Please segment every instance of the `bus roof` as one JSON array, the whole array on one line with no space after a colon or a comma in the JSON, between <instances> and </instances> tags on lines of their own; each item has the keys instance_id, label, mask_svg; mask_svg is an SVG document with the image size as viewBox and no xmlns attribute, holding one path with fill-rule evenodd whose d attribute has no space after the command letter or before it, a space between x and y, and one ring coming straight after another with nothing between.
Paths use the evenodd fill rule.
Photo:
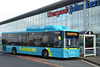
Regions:
<instances>
[{"instance_id":1,"label":"bus roof","mask_svg":"<svg viewBox=\"0 0 100 67\"><path fill-rule=\"evenodd\" d=\"M64 26L53 25L50 25L46 26L38 26L28 27L27 26L26 31L44 31L42 32L47 31L60 31L66 29L68 30L68 28Z\"/></svg>"},{"instance_id":2,"label":"bus roof","mask_svg":"<svg viewBox=\"0 0 100 67\"><path fill-rule=\"evenodd\" d=\"M79 32L75 30L70 30L70 29L64 26L53 25L49 25L47 26L38 26L28 27L27 26L26 31L21 31L9 32L2 32L5 33L18 33L31 32L43 32L56 31L68 31Z\"/></svg>"}]
</instances>

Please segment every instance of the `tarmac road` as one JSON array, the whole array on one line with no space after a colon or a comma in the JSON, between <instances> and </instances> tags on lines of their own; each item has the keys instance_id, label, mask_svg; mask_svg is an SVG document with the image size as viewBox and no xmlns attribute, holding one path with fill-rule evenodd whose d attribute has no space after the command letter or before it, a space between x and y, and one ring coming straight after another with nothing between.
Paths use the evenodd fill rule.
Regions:
<instances>
[{"instance_id":1,"label":"tarmac road","mask_svg":"<svg viewBox=\"0 0 100 67\"><path fill-rule=\"evenodd\" d=\"M82 61L83 60L78 58L66 59L61 59L55 58L43 59L42 57L30 55L24 55L20 54L18 55L14 55L7 53L0 52L0 67L96 67L94 66L89 64Z\"/></svg>"}]
</instances>

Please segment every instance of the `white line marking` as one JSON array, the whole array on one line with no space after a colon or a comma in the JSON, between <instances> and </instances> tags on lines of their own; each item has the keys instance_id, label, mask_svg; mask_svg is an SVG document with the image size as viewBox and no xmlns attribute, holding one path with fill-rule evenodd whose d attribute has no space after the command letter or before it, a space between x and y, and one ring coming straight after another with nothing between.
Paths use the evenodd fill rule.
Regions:
<instances>
[{"instance_id":1,"label":"white line marking","mask_svg":"<svg viewBox=\"0 0 100 67\"><path fill-rule=\"evenodd\" d=\"M81 60L84 62L96 67L100 67L99 66L92 63L88 62L84 60Z\"/></svg>"}]
</instances>

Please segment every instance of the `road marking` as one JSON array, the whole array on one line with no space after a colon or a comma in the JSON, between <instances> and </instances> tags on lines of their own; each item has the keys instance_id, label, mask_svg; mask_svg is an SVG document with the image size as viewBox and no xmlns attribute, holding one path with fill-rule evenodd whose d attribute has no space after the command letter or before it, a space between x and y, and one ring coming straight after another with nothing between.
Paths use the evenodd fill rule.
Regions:
<instances>
[{"instance_id":1,"label":"road marking","mask_svg":"<svg viewBox=\"0 0 100 67\"><path fill-rule=\"evenodd\" d=\"M25 59L37 62L49 65L57 67L65 67L63 66L62 66L50 63L44 62L41 60L45 60L47 59L43 59L34 57L25 56L21 56L9 54L10 55L14 56Z\"/></svg>"},{"instance_id":2,"label":"road marking","mask_svg":"<svg viewBox=\"0 0 100 67\"><path fill-rule=\"evenodd\" d=\"M22 58L33 61L45 64L57 67L65 67L63 66L62 66L54 64L41 61L41 60L42 59L33 57L29 57L25 56L27 57L21 56L15 56L21 58Z\"/></svg>"},{"instance_id":3,"label":"road marking","mask_svg":"<svg viewBox=\"0 0 100 67\"><path fill-rule=\"evenodd\" d=\"M57 67L65 67L63 66L62 66L50 63L44 62L41 60L45 60L47 59L35 58L37 57L25 56L21 56L9 54L5 53L8 55L9 55L21 58L33 61L45 64ZM1 51L1 53L2 53L2 52ZM4 54L4 53L3 52L3 54Z\"/></svg>"},{"instance_id":4,"label":"road marking","mask_svg":"<svg viewBox=\"0 0 100 67\"><path fill-rule=\"evenodd\" d=\"M100 67L99 66L92 63L88 62L84 60L81 60L84 62L96 67Z\"/></svg>"}]
</instances>

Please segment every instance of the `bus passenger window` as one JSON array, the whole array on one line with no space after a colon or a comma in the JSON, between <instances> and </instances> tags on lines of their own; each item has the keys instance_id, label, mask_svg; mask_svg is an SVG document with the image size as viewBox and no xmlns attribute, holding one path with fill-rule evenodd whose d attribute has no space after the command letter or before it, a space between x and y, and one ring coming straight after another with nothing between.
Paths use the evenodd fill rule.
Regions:
<instances>
[{"instance_id":1,"label":"bus passenger window","mask_svg":"<svg viewBox=\"0 0 100 67\"><path fill-rule=\"evenodd\" d=\"M62 39L61 41L62 37L61 39L62 33L59 31L55 32L45 32L44 35L46 39L45 40L47 44L46 43L47 47L61 47L61 43Z\"/></svg>"},{"instance_id":2,"label":"bus passenger window","mask_svg":"<svg viewBox=\"0 0 100 67\"><path fill-rule=\"evenodd\" d=\"M14 41L13 43L12 41L11 45L15 45Z\"/></svg>"},{"instance_id":3,"label":"bus passenger window","mask_svg":"<svg viewBox=\"0 0 100 67\"><path fill-rule=\"evenodd\" d=\"M37 36L34 40L34 43L36 46L40 46L42 43L42 39L41 38Z\"/></svg>"},{"instance_id":4,"label":"bus passenger window","mask_svg":"<svg viewBox=\"0 0 100 67\"><path fill-rule=\"evenodd\" d=\"M33 46L34 45L34 41L32 40L30 40L29 43L30 46Z\"/></svg>"},{"instance_id":5,"label":"bus passenger window","mask_svg":"<svg viewBox=\"0 0 100 67\"><path fill-rule=\"evenodd\" d=\"M33 38L34 46L40 46L41 47L43 45L42 40L43 33L41 32L35 32Z\"/></svg>"}]
</instances>

